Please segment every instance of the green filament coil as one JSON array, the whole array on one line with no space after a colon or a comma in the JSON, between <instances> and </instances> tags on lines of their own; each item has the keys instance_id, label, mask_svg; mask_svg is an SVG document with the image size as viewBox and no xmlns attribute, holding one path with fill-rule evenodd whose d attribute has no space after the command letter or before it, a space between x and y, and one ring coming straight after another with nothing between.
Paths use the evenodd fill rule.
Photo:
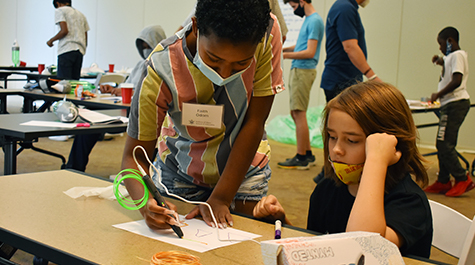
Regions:
<instances>
[{"instance_id":1,"label":"green filament coil","mask_svg":"<svg viewBox=\"0 0 475 265\"><path fill-rule=\"evenodd\" d=\"M138 170L134 169L125 169L119 172L114 180L113 184L113 188L114 194L116 198L120 205L126 209L131 210L137 210L145 206L149 198L149 192L147 192L146 185L142 178L141 174ZM137 200L130 199L125 197L119 190L120 184L124 179L134 179L143 185L144 189L144 194L142 198Z\"/></svg>"}]
</instances>

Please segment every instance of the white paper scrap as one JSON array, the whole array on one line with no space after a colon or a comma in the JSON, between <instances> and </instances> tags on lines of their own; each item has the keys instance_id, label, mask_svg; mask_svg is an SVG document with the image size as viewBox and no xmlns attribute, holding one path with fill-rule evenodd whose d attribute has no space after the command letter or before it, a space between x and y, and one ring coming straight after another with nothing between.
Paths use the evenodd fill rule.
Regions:
<instances>
[{"instance_id":1,"label":"white paper scrap","mask_svg":"<svg viewBox=\"0 0 475 265\"><path fill-rule=\"evenodd\" d=\"M42 121L32 120L19 124L21 125L32 126L47 127L51 127L70 128L75 128L77 125L77 123L65 123L58 121L57 122L53 121Z\"/></svg>"}]
</instances>

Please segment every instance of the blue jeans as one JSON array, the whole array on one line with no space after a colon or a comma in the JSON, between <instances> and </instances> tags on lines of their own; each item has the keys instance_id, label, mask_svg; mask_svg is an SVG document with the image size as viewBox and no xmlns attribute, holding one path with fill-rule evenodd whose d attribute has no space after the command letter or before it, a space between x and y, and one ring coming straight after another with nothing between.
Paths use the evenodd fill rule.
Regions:
<instances>
[{"instance_id":1,"label":"blue jeans","mask_svg":"<svg viewBox=\"0 0 475 265\"><path fill-rule=\"evenodd\" d=\"M177 173L164 164L161 159L158 158L154 163L155 166L160 172L162 180L162 184L166 186L168 192L182 197L188 200L199 201L206 201L209 197L213 189L211 188L200 186L193 183L193 178L182 173ZM242 200L260 201L263 197L267 195L268 187L268 182L271 176L271 170L269 165L267 164L263 169L256 168L252 171L248 172L245 177L234 198L234 200ZM152 177L155 184L162 194L166 194L164 188L160 185L158 175L155 171Z\"/></svg>"},{"instance_id":2,"label":"blue jeans","mask_svg":"<svg viewBox=\"0 0 475 265\"><path fill-rule=\"evenodd\" d=\"M355 79L351 80L348 80L348 81L336 84L333 89L329 90L324 89L326 100L327 103L332 99L341 93L342 91L351 86L358 83L359 82L361 82L361 80Z\"/></svg>"},{"instance_id":3,"label":"blue jeans","mask_svg":"<svg viewBox=\"0 0 475 265\"><path fill-rule=\"evenodd\" d=\"M458 181L467 180L466 171L462 166L460 162L455 148L457 144L458 135L459 129L463 122L470 108L470 101L467 99L462 100L451 102L441 107L440 112L439 128L438 129L436 145L438 153L439 169L438 181L442 183L447 183L450 179L450 174Z\"/></svg>"}]
</instances>

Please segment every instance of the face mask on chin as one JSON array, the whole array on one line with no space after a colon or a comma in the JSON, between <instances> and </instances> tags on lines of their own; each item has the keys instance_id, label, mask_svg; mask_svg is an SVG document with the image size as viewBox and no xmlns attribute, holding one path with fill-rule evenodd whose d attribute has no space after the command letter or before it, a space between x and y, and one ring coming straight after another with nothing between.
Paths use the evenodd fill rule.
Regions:
<instances>
[{"instance_id":1,"label":"face mask on chin","mask_svg":"<svg viewBox=\"0 0 475 265\"><path fill-rule=\"evenodd\" d=\"M359 4L362 8L364 8L369 4L370 0L365 0Z\"/></svg>"},{"instance_id":2,"label":"face mask on chin","mask_svg":"<svg viewBox=\"0 0 475 265\"><path fill-rule=\"evenodd\" d=\"M219 86L223 86L234 80L242 75L242 73L248 69L252 63L252 60L251 63L246 68L226 78L222 78L221 75L205 63L204 63L199 54L199 32L197 32L196 51L196 53L194 57L193 62L198 69L213 83Z\"/></svg>"},{"instance_id":3,"label":"face mask on chin","mask_svg":"<svg viewBox=\"0 0 475 265\"><path fill-rule=\"evenodd\" d=\"M294 14L300 17L303 17L305 15L305 11L303 7L299 4L299 6L294 10Z\"/></svg>"},{"instance_id":4,"label":"face mask on chin","mask_svg":"<svg viewBox=\"0 0 475 265\"><path fill-rule=\"evenodd\" d=\"M348 164L336 162L332 161L329 156L328 160L330 161L335 173L342 182L347 185L354 184L358 184L360 181L361 176L364 165L364 163L360 164Z\"/></svg>"}]
</instances>

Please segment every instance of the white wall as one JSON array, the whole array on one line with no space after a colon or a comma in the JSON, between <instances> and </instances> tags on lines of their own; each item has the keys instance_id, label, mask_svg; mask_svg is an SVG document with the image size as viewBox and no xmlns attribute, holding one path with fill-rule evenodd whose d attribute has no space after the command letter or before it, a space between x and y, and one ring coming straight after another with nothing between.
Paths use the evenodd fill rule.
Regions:
<instances>
[{"instance_id":1,"label":"white wall","mask_svg":"<svg viewBox=\"0 0 475 265\"><path fill-rule=\"evenodd\" d=\"M185 19L194 6L195 0L72 0L72 6L82 12L86 17L91 29L88 33L89 43L82 67L88 67L95 61L101 68L107 69L109 63L114 63L119 71L123 67L134 67L140 58L135 46L135 40L141 30L146 26L157 24L161 25L168 36L172 35ZM39 63L56 64L57 58L57 49L55 45L52 49L46 45L46 41L57 33L58 29L54 22L54 8L50 0L0 0L0 23L2 35L0 39L0 65L11 65L11 45L16 38L20 45L20 59L33 66Z\"/></svg>"},{"instance_id":2,"label":"white wall","mask_svg":"<svg viewBox=\"0 0 475 265\"><path fill-rule=\"evenodd\" d=\"M475 59L471 57L471 52L475 50L475 17L472 12L475 8L475 2L471 0L444 1L440 0L373 0L365 9L360 8L360 12L366 32L369 64L383 80L396 85L410 100L425 97L436 91L440 67L433 66L430 60L433 55L440 54L436 40L437 33L446 26L454 26L461 32L460 46L469 53L469 64L475 68ZM110 63L116 64L116 69L123 67L133 67L140 58L135 47L134 40L143 27L153 24L161 24L168 36L172 35L194 6L195 0L73 0L73 6L85 14L91 27L89 34L89 44L83 66L86 67L95 62L104 69ZM21 47L20 58L31 66L39 63L56 64L56 47L50 49L45 42L58 31L54 23L54 8L49 0L0 0L0 24L1 28L0 49L0 65L11 65L11 45L16 37ZM475 150L475 143L470 136L472 128L475 128L475 110L471 110L461 128L459 139L459 148ZM325 97L319 86L326 52L322 48L317 74L310 100L310 106L325 105ZM271 117L289 114L288 92L284 91L276 97ZM324 20L334 0L314 0L313 5ZM420 129L421 143L434 146L436 128ZM416 123L436 120L434 114L415 114ZM468 89L475 103L475 81L468 80ZM287 59L284 63L284 76L287 82L291 63Z\"/></svg>"}]
</instances>

